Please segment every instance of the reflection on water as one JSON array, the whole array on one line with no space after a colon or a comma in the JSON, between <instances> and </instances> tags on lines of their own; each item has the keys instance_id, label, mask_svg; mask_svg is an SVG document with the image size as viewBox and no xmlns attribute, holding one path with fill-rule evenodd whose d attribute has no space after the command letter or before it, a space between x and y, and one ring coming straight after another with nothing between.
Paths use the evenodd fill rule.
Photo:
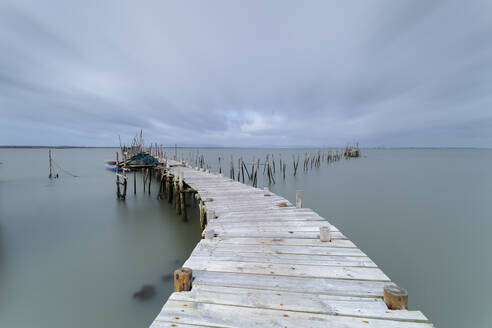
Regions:
<instances>
[{"instance_id":1,"label":"reflection on water","mask_svg":"<svg viewBox=\"0 0 492 328\"><path fill-rule=\"evenodd\" d=\"M47 150L28 149L24 150L0 149L0 207L0 327L145 327L153 320L172 290L173 284L172 273L187 257L200 238L197 212L189 212L190 221L184 223L166 201L158 201L156 189L150 195L142 193L141 179L137 179L138 193L129 193L125 202L116 200L114 175L104 169L104 160L114 158L115 149L75 149L53 150L57 163L79 176L75 178L63 174L55 181L47 180L48 160ZM278 176L269 189L295 202L295 190L303 190L303 206L312 208L339 228L378 264L395 282L409 290L410 308L422 310L439 327L488 327L492 321L489 280L492 273L490 234L492 206L492 151L464 149L426 150L364 150L362 158L321 165L293 177L289 172L293 155L302 154L309 150L201 149L207 164L217 168L218 158L265 158L267 153L281 154L288 166L285 180ZM187 149L181 153L185 157L194 150ZM259 180L258 187L263 187L268 180ZM221 168L227 173L227 160Z\"/></svg>"}]
</instances>

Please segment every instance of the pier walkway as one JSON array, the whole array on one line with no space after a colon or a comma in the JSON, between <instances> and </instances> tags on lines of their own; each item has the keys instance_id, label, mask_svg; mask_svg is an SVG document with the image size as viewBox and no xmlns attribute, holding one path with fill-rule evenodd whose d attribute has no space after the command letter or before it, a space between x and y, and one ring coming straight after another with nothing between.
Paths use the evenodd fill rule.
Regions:
<instances>
[{"instance_id":1,"label":"pier walkway","mask_svg":"<svg viewBox=\"0 0 492 328\"><path fill-rule=\"evenodd\" d=\"M392 282L368 256L326 220L310 209L298 208L287 200L269 191L252 187L219 175L204 172L173 162L168 172L175 176L184 178L184 183L198 193L208 212L208 221L201 240L183 266L193 269L192 291L173 292L152 324L150 328L177 327L331 327L412 327L419 328L434 327L420 311L398 310L389 310L383 299L383 288ZM320 227L330 227L331 242L320 241Z\"/></svg>"}]
</instances>

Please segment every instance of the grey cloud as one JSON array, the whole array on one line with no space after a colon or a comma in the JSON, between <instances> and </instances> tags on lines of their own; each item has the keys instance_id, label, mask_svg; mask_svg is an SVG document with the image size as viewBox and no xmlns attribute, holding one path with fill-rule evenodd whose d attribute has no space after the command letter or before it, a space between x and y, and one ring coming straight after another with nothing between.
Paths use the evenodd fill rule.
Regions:
<instances>
[{"instance_id":1,"label":"grey cloud","mask_svg":"<svg viewBox=\"0 0 492 328\"><path fill-rule=\"evenodd\" d=\"M129 138L142 127L147 139L166 144L211 144L247 146L262 145L341 145L356 140L367 146L492 146L492 9L489 1L462 2L458 1L271 1L194 1L190 2L134 1L87 1L83 2L18 0L5 2L0 8L0 144L78 144L105 145L116 144L118 135Z\"/></svg>"}]
</instances>

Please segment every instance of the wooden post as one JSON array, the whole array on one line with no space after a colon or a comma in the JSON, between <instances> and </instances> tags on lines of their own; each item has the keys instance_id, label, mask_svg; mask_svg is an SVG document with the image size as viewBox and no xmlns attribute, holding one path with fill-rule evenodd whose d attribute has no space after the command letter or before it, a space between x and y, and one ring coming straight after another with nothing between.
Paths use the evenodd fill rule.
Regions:
<instances>
[{"instance_id":1,"label":"wooden post","mask_svg":"<svg viewBox=\"0 0 492 328\"><path fill-rule=\"evenodd\" d=\"M117 191L117 195L118 199L121 199L120 186L120 181L118 171L118 152L116 152L116 179Z\"/></svg>"},{"instance_id":2,"label":"wooden post","mask_svg":"<svg viewBox=\"0 0 492 328\"><path fill-rule=\"evenodd\" d=\"M296 208L302 208L302 190L296 190Z\"/></svg>"},{"instance_id":3,"label":"wooden post","mask_svg":"<svg viewBox=\"0 0 492 328\"><path fill-rule=\"evenodd\" d=\"M124 174L123 188L123 192L122 199L124 200L126 199L127 187L127 180L126 171Z\"/></svg>"},{"instance_id":4,"label":"wooden post","mask_svg":"<svg viewBox=\"0 0 492 328\"><path fill-rule=\"evenodd\" d=\"M164 176L160 170L159 183L159 188L158 199L161 200L163 199L164 189Z\"/></svg>"},{"instance_id":5,"label":"wooden post","mask_svg":"<svg viewBox=\"0 0 492 328\"><path fill-rule=\"evenodd\" d=\"M205 227L206 223L205 212L205 208L204 203L201 199L199 205L200 224L200 226L202 231L203 231Z\"/></svg>"},{"instance_id":6,"label":"wooden post","mask_svg":"<svg viewBox=\"0 0 492 328\"><path fill-rule=\"evenodd\" d=\"M176 292L189 291L192 289L192 269L183 267L174 271L174 291Z\"/></svg>"},{"instance_id":7,"label":"wooden post","mask_svg":"<svg viewBox=\"0 0 492 328\"><path fill-rule=\"evenodd\" d=\"M51 149L49 149L49 179L52 179L53 177L52 164L52 160Z\"/></svg>"},{"instance_id":8,"label":"wooden post","mask_svg":"<svg viewBox=\"0 0 492 328\"><path fill-rule=\"evenodd\" d=\"M136 171L134 171L133 177L135 178L133 180L134 184L134 194L136 194Z\"/></svg>"},{"instance_id":9,"label":"wooden post","mask_svg":"<svg viewBox=\"0 0 492 328\"><path fill-rule=\"evenodd\" d=\"M186 206L185 202L185 198L186 194L184 192L184 183L183 172L181 172L181 174L179 182L180 205L181 215L182 219L186 221L187 219Z\"/></svg>"},{"instance_id":10,"label":"wooden post","mask_svg":"<svg viewBox=\"0 0 492 328\"><path fill-rule=\"evenodd\" d=\"M171 203L172 203L173 199L173 191L174 193L173 187L172 178L170 174L168 173L167 181L168 191L168 202Z\"/></svg>"},{"instance_id":11,"label":"wooden post","mask_svg":"<svg viewBox=\"0 0 492 328\"><path fill-rule=\"evenodd\" d=\"M330 227L323 226L321 227L320 228L320 241L323 242L331 242L331 238Z\"/></svg>"},{"instance_id":12,"label":"wooden post","mask_svg":"<svg viewBox=\"0 0 492 328\"><path fill-rule=\"evenodd\" d=\"M148 188L148 193L150 196L151 190L151 186L152 174L153 172L151 168L149 168L147 169L148 173L148 177L149 181Z\"/></svg>"},{"instance_id":13,"label":"wooden post","mask_svg":"<svg viewBox=\"0 0 492 328\"><path fill-rule=\"evenodd\" d=\"M146 175L147 171L143 168L142 169L142 174L143 184L142 182L143 186L143 191L145 195L146 187Z\"/></svg>"},{"instance_id":14,"label":"wooden post","mask_svg":"<svg viewBox=\"0 0 492 328\"><path fill-rule=\"evenodd\" d=\"M212 239L215 237L215 231L213 229L209 229L205 231L205 239L211 240Z\"/></svg>"},{"instance_id":15,"label":"wooden post","mask_svg":"<svg viewBox=\"0 0 492 328\"><path fill-rule=\"evenodd\" d=\"M388 285L384 287L384 301L389 309L394 310L400 310L408 308L408 292L404 289L395 285Z\"/></svg>"},{"instance_id":16,"label":"wooden post","mask_svg":"<svg viewBox=\"0 0 492 328\"><path fill-rule=\"evenodd\" d=\"M176 212L179 216L180 212L180 198L179 181L179 177L175 177L174 180L174 203L176 211Z\"/></svg>"}]
</instances>

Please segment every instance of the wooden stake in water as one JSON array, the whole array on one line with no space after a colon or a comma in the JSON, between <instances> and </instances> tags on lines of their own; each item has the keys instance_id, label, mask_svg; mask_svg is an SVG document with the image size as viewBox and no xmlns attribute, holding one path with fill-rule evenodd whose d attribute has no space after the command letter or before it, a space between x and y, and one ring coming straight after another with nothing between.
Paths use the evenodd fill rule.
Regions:
<instances>
[{"instance_id":1,"label":"wooden stake in water","mask_svg":"<svg viewBox=\"0 0 492 328\"><path fill-rule=\"evenodd\" d=\"M188 220L187 219L186 207L185 198L186 194L184 192L184 176L182 171L180 176L179 183L179 188L180 202L180 206L181 216L184 221Z\"/></svg>"},{"instance_id":2,"label":"wooden stake in water","mask_svg":"<svg viewBox=\"0 0 492 328\"><path fill-rule=\"evenodd\" d=\"M121 199L120 188L120 183L118 170L119 166L118 165L118 152L116 152L116 169L115 167L116 173L116 177L117 195L118 199Z\"/></svg>"},{"instance_id":3,"label":"wooden stake in water","mask_svg":"<svg viewBox=\"0 0 492 328\"><path fill-rule=\"evenodd\" d=\"M52 162L51 149L49 149L49 179L52 179L53 177Z\"/></svg>"}]
</instances>

